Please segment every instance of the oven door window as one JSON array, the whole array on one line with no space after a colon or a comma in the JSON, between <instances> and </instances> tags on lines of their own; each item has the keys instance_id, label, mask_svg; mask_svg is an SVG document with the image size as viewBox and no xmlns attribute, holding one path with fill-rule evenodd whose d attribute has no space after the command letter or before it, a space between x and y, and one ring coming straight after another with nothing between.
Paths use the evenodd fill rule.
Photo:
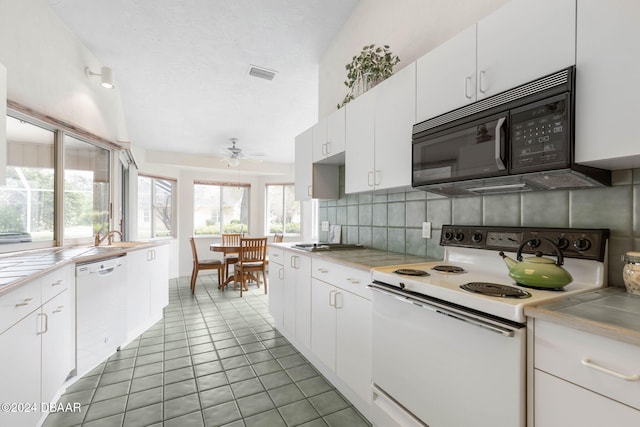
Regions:
<instances>
[{"instance_id":1,"label":"oven door window","mask_svg":"<svg viewBox=\"0 0 640 427\"><path fill-rule=\"evenodd\" d=\"M415 140L413 146L413 185L433 184L482 177L505 175L507 171L505 166L506 150L505 138L506 114L483 119L457 127L433 134L422 136Z\"/></svg>"}]
</instances>

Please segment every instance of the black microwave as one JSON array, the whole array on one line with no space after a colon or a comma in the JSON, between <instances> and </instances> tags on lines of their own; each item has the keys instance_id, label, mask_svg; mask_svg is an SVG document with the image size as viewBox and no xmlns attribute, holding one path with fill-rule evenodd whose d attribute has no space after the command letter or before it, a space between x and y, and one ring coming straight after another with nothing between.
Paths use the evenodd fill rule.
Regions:
<instances>
[{"instance_id":1,"label":"black microwave","mask_svg":"<svg viewBox=\"0 0 640 427\"><path fill-rule=\"evenodd\" d=\"M543 189L587 187L610 184L610 172L574 164L574 92L575 68L571 67L556 73L417 124L413 128L412 161L412 186L444 195L454 196Z\"/></svg>"}]
</instances>

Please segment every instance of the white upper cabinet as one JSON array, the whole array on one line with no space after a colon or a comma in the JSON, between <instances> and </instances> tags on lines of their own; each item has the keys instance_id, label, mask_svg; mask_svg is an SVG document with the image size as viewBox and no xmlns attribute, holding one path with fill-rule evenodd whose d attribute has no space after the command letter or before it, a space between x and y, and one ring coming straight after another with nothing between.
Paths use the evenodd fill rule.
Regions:
<instances>
[{"instance_id":1,"label":"white upper cabinet","mask_svg":"<svg viewBox=\"0 0 640 427\"><path fill-rule=\"evenodd\" d=\"M317 124L313 126L313 162L321 162L328 158L330 162L334 156L344 153L345 149L345 107L335 111L328 116L320 120ZM343 162L340 159L338 163Z\"/></svg>"},{"instance_id":2,"label":"white upper cabinet","mask_svg":"<svg viewBox=\"0 0 640 427\"><path fill-rule=\"evenodd\" d=\"M416 105L417 121L423 121L427 119L447 112L476 100L476 24L467 29L417 60L417 101Z\"/></svg>"},{"instance_id":3,"label":"white upper cabinet","mask_svg":"<svg viewBox=\"0 0 640 427\"><path fill-rule=\"evenodd\" d=\"M7 107L7 81L6 68L0 63L0 185L5 185L6 179L7 151L6 119Z\"/></svg>"},{"instance_id":4,"label":"white upper cabinet","mask_svg":"<svg viewBox=\"0 0 640 427\"><path fill-rule=\"evenodd\" d=\"M640 75L640 58L637 53L640 36L640 6L637 0L612 0L604 2L596 1L578 0L577 17L576 120L576 162L611 169L636 168L640 166L640 146L637 135L631 128L638 118L638 99L640 99L640 86L637 82Z\"/></svg>"},{"instance_id":5,"label":"white upper cabinet","mask_svg":"<svg viewBox=\"0 0 640 427\"><path fill-rule=\"evenodd\" d=\"M415 122L415 63L412 63L347 105L345 172L345 193L350 193L397 188L411 186L411 136L412 126Z\"/></svg>"},{"instance_id":6,"label":"white upper cabinet","mask_svg":"<svg viewBox=\"0 0 640 427\"><path fill-rule=\"evenodd\" d=\"M417 60L417 122L422 121L504 91L575 64L576 0L513 0L479 22Z\"/></svg>"},{"instance_id":7,"label":"white upper cabinet","mask_svg":"<svg viewBox=\"0 0 640 427\"><path fill-rule=\"evenodd\" d=\"M348 103L346 107L346 139L345 168L345 193L354 193L374 190L374 133L375 99L377 92L374 88Z\"/></svg>"},{"instance_id":8,"label":"white upper cabinet","mask_svg":"<svg viewBox=\"0 0 640 427\"><path fill-rule=\"evenodd\" d=\"M513 0L477 23L477 94L479 99L496 94L575 64L576 0Z\"/></svg>"},{"instance_id":9,"label":"white upper cabinet","mask_svg":"<svg viewBox=\"0 0 640 427\"><path fill-rule=\"evenodd\" d=\"M416 121L416 66L415 62L398 71L395 75L381 83L375 88L377 92L375 106L375 159L374 182L376 190L397 188L411 185L411 167L412 127Z\"/></svg>"},{"instance_id":10,"label":"white upper cabinet","mask_svg":"<svg viewBox=\"0 0 640 427\"><path fill-rule=\"evenodd\" d=\"M337 164L326 164L322 163L314 164L313 159L313 151L315 147L314 140L316 135L326 141L326 127L327 121L324 120L307 130L295 138L295 199L301 201L313 198L320 199L337 199L339 196L339 173Z\"/></svg>"}]
</instances>

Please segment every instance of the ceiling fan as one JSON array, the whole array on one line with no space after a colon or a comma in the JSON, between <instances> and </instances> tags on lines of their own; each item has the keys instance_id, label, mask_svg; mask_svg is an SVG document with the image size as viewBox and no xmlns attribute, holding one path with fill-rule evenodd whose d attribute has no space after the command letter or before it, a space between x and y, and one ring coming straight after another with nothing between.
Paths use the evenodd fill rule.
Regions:
<instances>
[{"instance_id":1,"label":"ceiling fan","mask_svg":"<svg viewBox=\"0 0 640 427\"><path fill-rule=\"evenodd\" d=\"M254 159L248 155L244 154L242 149L236 146L237 138L230 138L232 145L231 147L226 147L223 153L224 157L220 160L227 163L227 167L235 167L239 166L241 159L260 163L263 161L259 159ZM257 153L252 156L262 156L265 154Z\"/></svg>"}]
</instances>

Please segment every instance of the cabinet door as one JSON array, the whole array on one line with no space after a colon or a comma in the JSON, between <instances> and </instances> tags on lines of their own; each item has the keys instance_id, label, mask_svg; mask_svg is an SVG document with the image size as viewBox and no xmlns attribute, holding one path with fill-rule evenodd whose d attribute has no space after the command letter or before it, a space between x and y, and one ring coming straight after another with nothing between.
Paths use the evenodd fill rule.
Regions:
<instances>
[{"instance_id":1,"label":"cabinet door","mask_svg":"<svg viewBox=\"0 0 640 427\"><path fill-rule=\"evenodd\" d=\"M345 147L346 115L345 113L346 107L343 107L330 114L327 118L327 142L326 151L329 157L345 152Z\"/></svg>"},{"instance_id":2,"label":"cabinet door","mask_svg":"<svg viewBox=\"0 0 640 427\"><path fill-rule=\"evenodd\" d=\"M415 123L416 117L415 109L416 85L415 63L412 63L376 87L375 136L375 170L374 175L375 189L389 189L407 186L411 186L411 167L412 127Z\"/></svg>"},{"instance_id":3,"label":"cabinet door","mask_svg":"<svg viewBox=\"0 0 640 427\"><path fill-rule=\"evenodd\" d=\"M610 426L623 427L635 427L640 425L640 412L627 406L548 374L536 369L535 374L534 411L535 427L560 427L569 426L592 427Z\"/></svg>"},{"instance_id":4,"label":"cabinet door","mask_svg":"<svg viewBox=\"0 0 640 427\"><path fill-rule=\"evenodd\" d=\"M371 302L361 297L339 289L336 298L336 343L337 348L336 363L336 374L366 402L371 402L371 392L370 388L371 378Z\"/></svg>"},{"instance_id":5,"label":"cabinet door","mask_svg":"<svg viewBox=\"0 0 640 427\"><path fill-rule=\"evenodd\" d=\"M312 142L313 144L312 127L295 138L295 199L301 201L311 199L312 195Z\"/></svg>"},{"instance_id":6,"label":"cabinet door","mask_svg":"<svg viewBox=\"0 0 640 427\"><path fill-rule=\"evenodd\" d=\"M336 354L336 312L335 308L336 288L324 282L317 279L312 279L312 308L311 312L312 318L311 348L312 352L319 360L333 372L335 372Z\"/></svg>"},{"instance_id":7,"label":"cabinet door","mask_svg":"<svg viewBox=\"0 0 640 427\"><path fill-rule=\"evenodd\" d=\"M283 326L284 290L284 269L283 265L273 262L273 261L270 255L269 271L268 269L269 283L268 282L269 289L268 294L269 308L269 312L273 318L276 328L281 329Z\"/></svg>"},{"instance_id":8,"label":"cabinet door","mask_svg":"<svg viewBox=\"0 0 640 427\"><path fill-rule=\"evenodd\" d=\"M45 318L45 329L42 334L42 402L47 403L51 402L69 374L75 367L74 341L75 337L73 325L74 311L71 296L71 291L67 289L42 306L42 313Z\"/></svg>"},{"instance_id":9,"label":"cabinet door","mask_svg":"<svg viewBox=\"0 0 640 427\"><path fill-rule=\"evenodd\" d=\"M297 255L295 260L296 280L295 284L296 288L295 297L295 334L296 340L307 348L311 347L311 260L309 256Z\"/></svg>"},{"instance_id":10,"label":"cabinet door","mask_svg":"<svg viewBox=\"0 0 640 427\"><path fill-rule=\"evenodd\" d=\"M0 63L0 185L4 186L6 182L6 170L7 160L6 155L7 151L6 118L7 94L7 89L6 68Z\"/></svg>"},{"instance_id":11,"label":"cabinet door","mask_svg":"<svg viewBox=\"0 0 640 427\"><path fill-rule=\"evenodd\" d=\"M126 303L127 342L134 339L144 330L145 323L150 317L150 273L147 257L148 249L139 249L141 250L129 251L127 254L128 263L127 280L126 286L122 288Z\"/></svg>"},{"instance_id":12,"label":"cabinet door","mask_svg":"<svg viewBox=\"0 0 640 427\"><path fill-rule=\"evenodd\" d=\"M169 300L169 245L160 245L151 250L151 254L148 253L148 263L150 266L150 304L151 316L155 316L162 315L164 307L168 306Z\"/></svg>"},{"instance_id":13,"label":"cabinet door","mask_svg":"<svg viewBox=\"0 0 640 427\"><path fill-rule=\"evenodd\" d=\"M640 72L640 58L637 54L638 44L640 37L640 8L636 0L612 0L605 2L579 0L577 14L577 67L576 90L576 162L612 169L633 168L638 166L640 159L640 145L635 132L630 130L637 121L638 101L640 97L640 86L636 83Z\"/></svg>"},{"instance_id":14,"label":"cabinet door","mask_svg":"<svg viewBox=\"0 0 640 427\"><path fill-rule=\"evenodd\" d=\"M312 162L320 161L327 157L327 143L328 139L327 130L327 118L325 117L312 127Z\"/></svg>"},{"instance_id":15,"label":"cabinet door","mask_svg":"<svg viewBox=\"0 0 640 427\"><path fill-rule=\"evenodd\" d=\"M41 401L40 389L41 369L40 365L41 359L41 339L38 333L41 329L41 312L37 310L29 315L0 335L0 346L3 350L0 359L0 375L3 385L0 389L0 402L14 403L18 404L33 403L39 406ZM6 412L0 410L0 426L31 427L37 424L39 417L39 407L35 407L36 411Z\"/></svg>"},{"instance_id":16,"label":"cabinet door","mask_svg":"<svg viewBox=\"0 0 640 427\"><path fill-rule=\"evenodd\" d=\"M493 95L575 64L575 52L576 4L575 0L513 0L477 23L477 93L478 99Z\"/></svg>"},{"instance_id":17,"label":"cabinet door","mask_svg":"<svg viewBox=\"0 0 640 427\"><path fill-rule=\"evenodd\" d=\"M294 337L295 333L296 321L295 317L296 313L295 305L296 301L296 271L294 265L296 254L286 251L284 258L285 262L283 266L284 270L283 291L283 329L289 336Z\"/></svg>"},{"instance_id":18,"label":"cabinet door","mask_svg":"<svg viewBox=\"0 0 640 427\"><path fill-rule=\"evenodd\" d=\"M375 88L361 95L347 104L346 109L346 141L345 164L345 193L352 193L373 190L374 182L373 170L374 166L374 125L375 103Z\"/></svg>"},{"instance_id":19,"label":"cabinet door","mask_svg":"<svg viewBox=\"0 0 640 427\"><path fill-rule=\"evenodd\" d=\"M476 100L476 26L475 24L426 54L417 60L417 98L416 102L417 112L416 121L420 122L463 106Z\"/></svg>"}]
</instances>

